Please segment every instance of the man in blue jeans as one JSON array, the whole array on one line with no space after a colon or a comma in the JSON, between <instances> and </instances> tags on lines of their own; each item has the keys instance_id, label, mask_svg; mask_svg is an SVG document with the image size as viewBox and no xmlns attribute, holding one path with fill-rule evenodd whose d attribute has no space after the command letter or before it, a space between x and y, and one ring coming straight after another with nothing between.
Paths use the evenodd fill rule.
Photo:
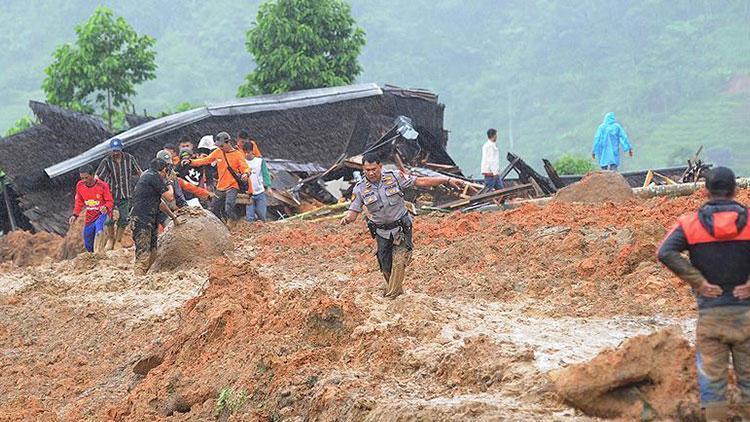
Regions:
<instances>
[{"instance_id":1,"label":"man in blue jeans","mask_svg":"<svg viewBox=\"0 0 750 422\"><path fill-rule=\"evenodd\" d=\"M698 317L696 332L697 366L701 406L705 409L707 421L726 421L729 413L728 388L728 368L730 357L739 388L738 409L743 420L750 420L750 227L747 208L734 200L736 185L735 175L729 168L718 167L708 172L706 185L710 199L700 209L679 218L678 222L662 243L658 252L659 259L673 272L692 287L697 299ZM689 261L681 255L685 251L689 251Z\"/></svg>"},{"instance_id":2,"label":"man in blue jeans","mask_svg":"<svg viewBox=\"0 0 750 422\"><path fill-rule=\"evenodd\" d=\"M249 189L252 196L252 202L246 206L246 221L250 222L259 221L266 221L267 215L267 197L266 190L271 188L271 177L266 164L262 157L256 156L252 148L246 149L246 157L250 172L250 179Z\"/></svg>"},{"instance_id":3,"label":"man in blue jeans","mask_svg":"<svg viewBox=\"0 0 750 422\"><path fill-rule=\"evenodd\" d=\"M504 188L503 182L499 175L500 171L500 153L496 143L497 143L497 130L492 128L487 130L487 140L483 146L482 150L481 171L484 177L484 192L489 192Z\"/></svg>"}]
</instances>

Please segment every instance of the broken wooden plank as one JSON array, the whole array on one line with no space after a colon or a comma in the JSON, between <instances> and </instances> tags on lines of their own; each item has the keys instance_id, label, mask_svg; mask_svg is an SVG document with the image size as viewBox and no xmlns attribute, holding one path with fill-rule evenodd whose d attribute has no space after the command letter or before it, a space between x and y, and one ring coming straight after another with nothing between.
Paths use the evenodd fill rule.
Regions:
<instances>
[{"instance_id":1,"label":"broken wooden plank","mask_svg":"<svg viewBox=\"0 0 750 422\"><path fill-rule=\"evenodd\" d=\"M507 196L533 188L531 183L507 188L479 194L467 199L462 199L443 204L436 206L438 208L449 209L453 209L465 206L502 197Z\"/></svg>"},{"instance_id":2,"label":"broken wooden plank","mask_svg":"<svg viewBox=\"0 0 750 422\"><path fill-rule=\"evenodd\" d=\"M528 183L529 179L534 179L545 195L553 195L557 190L551 183L532 168L523 160L512 153L507 153L507 158L513 165L513 166L519 175L519 180L524 183Z\"/></svg>"},{"instance_id":3,"label":"broken wooden plank","mask_svg":"<svg viewBox=\"0 0 750 422\"><path fill-rule=\"evenodd\" d=\"M457 166L453 165L449 165L434 163L427 162L423 164L426 167L435 170L439 170L450 173L458 173L460 170Z\"/></svg>"},{"instance_id":4,"label":"broken wooden plank","mask_svg":"<svg viewBox=\"0 0 750 422\"><path fill-rule=\"evenodd\" d=\"M551 181L555 188L560 189L566 186L566 185L559 176L551 162L547 159L543 159L544 169Z\"/></svg>"},{"instance_id":5,"label":"broken wooden plank","mask_svg":"<svg viewBox=\"0 0 750 422\"><path fill-rule=\"evenodd\" d=\"M652 183L654 174L653 171L654 170L648 170L643 186L644 188L649 186Z\"/></svg>"}]
</instances>

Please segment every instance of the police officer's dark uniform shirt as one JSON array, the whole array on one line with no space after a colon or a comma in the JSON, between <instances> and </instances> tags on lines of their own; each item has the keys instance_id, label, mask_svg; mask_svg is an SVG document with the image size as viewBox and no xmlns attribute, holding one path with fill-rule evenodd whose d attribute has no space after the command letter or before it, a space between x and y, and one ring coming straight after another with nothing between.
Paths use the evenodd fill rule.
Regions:
<instances>
[{"instance_id":1,"label":"police officer's dark uniform shirt","mask_svg":"<svg viewBox=\"0 0 750 422\"><path fill-rule=\"evenodd\" d=\"M157 218L162 194L167 191L167 186L159 173L152 169L149 169L141 176L136 185L133 195L133 206L132 215L145 223L150 222L155 222Z\"/></svg>"},{"instance_id":2,"label":"police officer's dark uniform shirt","mask_svg":"<svg viewBox=\"0 0 750 422\"><path fill-rule=\"evenodd\" d=\"M413 186L417 176L409 176L397 171L383 171L380 182L372 183L365 178L356 185L353 190L353 199L349 207L349 211L362 212L364 205L370 215L370 219L377 225L389 224L397 221L405 216L409 218L403 197L403 191ZM377 234L387 240L400 231L400 226L392 229L377 229Z\"/></svg>"}]
</instances>

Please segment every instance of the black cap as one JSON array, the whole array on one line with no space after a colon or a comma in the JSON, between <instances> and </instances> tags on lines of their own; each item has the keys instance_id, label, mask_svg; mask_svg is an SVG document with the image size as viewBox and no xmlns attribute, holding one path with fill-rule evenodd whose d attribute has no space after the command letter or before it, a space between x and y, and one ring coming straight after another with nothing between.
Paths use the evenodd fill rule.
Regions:
<instances>
[{"instance_id":1,"label":"black cap","mask_svg":"<svg viewBox=\"0 0 750 422\"><path fill-rule=\"evenodd\" d=\"M733 171L726 167L716 167L709 171L706 177L706 187L711 194L716 195L728 196L734 193L736 185L736 177Z\"/></svg>"}]
</instances>

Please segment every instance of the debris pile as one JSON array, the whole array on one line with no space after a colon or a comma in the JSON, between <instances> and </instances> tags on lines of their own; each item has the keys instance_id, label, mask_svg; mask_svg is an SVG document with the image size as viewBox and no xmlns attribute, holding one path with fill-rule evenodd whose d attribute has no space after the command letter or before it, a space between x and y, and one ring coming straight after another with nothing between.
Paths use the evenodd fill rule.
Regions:
<instances>
[{"instance_id":1,"label":"debris pile","mask_svg":"<svg viewBox=\"0 0 750 422\"><path fill-rule=\"evenodd\" d=\"M633 199L634 195L631 187L622 175L616 172L610 171L588 173L582 180L559 190L553 199L554 202L602 203L605 202L622 203Z\"/></svg>"},{"instance_id":2,"label":"debris pile","mask_svg":"<svg viewBox=\"0 0 750 422\"><path fill-rule=\"evenodd\" d=\"M11 262L15 265L20 267L32 265L39 265L46 259L56 257L63 240L59 235L43 232L32 234L25 231L17 230L0 237L0 263L5 262Z\"/></svg>"}]
</instances>

